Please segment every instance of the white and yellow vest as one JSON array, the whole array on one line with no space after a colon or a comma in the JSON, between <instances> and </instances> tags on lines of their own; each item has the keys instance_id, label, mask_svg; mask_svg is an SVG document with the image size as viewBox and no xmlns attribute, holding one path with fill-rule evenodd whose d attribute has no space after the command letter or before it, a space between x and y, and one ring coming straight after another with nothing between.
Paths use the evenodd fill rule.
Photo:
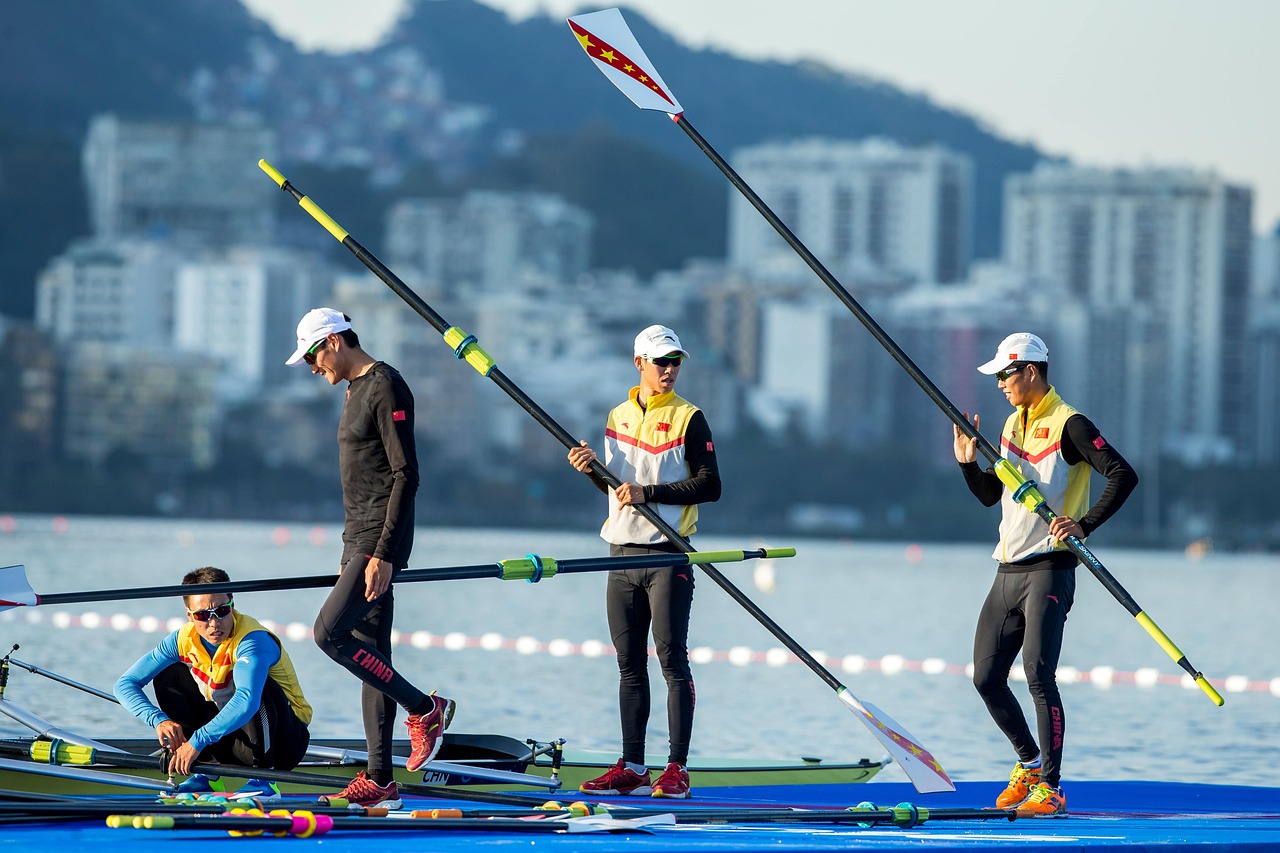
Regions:
<instances>
[{"instance_id":1,"label":"white and yellow vest","mask_svg":"<svg viewBox=\"0 0 1280 853\"><path fill-rule=\"evenodd\" d=\"M644 409L638 403L639 386L630 391L629 399L612 410L607 418L604 457L606 467L622 481L645 485L655 485L686 480L690 475L685 453L687 428L697 408L673 392L650 396ZM612 544L654 545L668 540L646 519L633 506L621 507L611 488L608 492L609 514L601 529L601 537ZM651 504L652 508L685 538L696 532L698 505Z\"/></svg>"},{"instance_id":2,"label":"white and yellow vest","mask_svg":"<svg viewBox=\"0 0 1280 853\"><path fill-rule=\"evenodd\" d=\"M1089 484L1091 467L1084 461L1068 466L1060 450L1066 421L1078 412L1061 399L1051 386L1046 395L1030 410L1018 409L1009 416L1002 432L1000 445L1002 455L1028 479L1036 482L1040 493L1054 512L1079 520L1089 509ZM999 542L992 556L1000 562L1014 562L1039 554L1068 549L1066 545L1050 536L1047 523L1020 503L1014 503L1010 490L1006 489L1001 496L1002 517Z\"/></svg>"},{"instance_id":3,"label":"white and yellow vest","mask_svg":"<svg viewBox=\"0 0 1280 853\"><path fill-rule=\"evenodd\" d=\"M211 657L193 622L188 622L179 630L177 639L179 656L190 672L202 695L221 709L230 699L235 691L232 675L238 645L245 636L254 631L265 631L280 649L280 659L269 668L268 676L281 687L298 719L305 724L310 724L313 713L302 692L296 673L289 657L279 639L251 616L235 611L233 631L227 640L218 645Z\"/></svg>"}]
</instances>

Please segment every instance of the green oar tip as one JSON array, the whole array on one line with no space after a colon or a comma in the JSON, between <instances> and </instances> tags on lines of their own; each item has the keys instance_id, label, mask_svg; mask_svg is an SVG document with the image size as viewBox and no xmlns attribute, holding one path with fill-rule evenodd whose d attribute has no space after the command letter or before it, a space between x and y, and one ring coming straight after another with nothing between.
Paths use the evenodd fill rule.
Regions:
<instances>
[{"instance_id":1,"label":"green oar tip","mask_svg":"<svg viewBox=\"0 0 1280 853\"><path fill-rule=\"evenodd\" d=\"M286 180L284 176L267 161L261 158L258 162L259 167L282 188Z\"/></svg>"},{"instance_id":2,"label":"green oar tip","mask_svg":"<svg viewBox=\"0 0 1280 853\"><path fill-rule=\"evenodd\" d=\"M797 551L793 548L765 548L764 552L765 558L783 558L794 557Z\"/></svg>"}]
</instances>

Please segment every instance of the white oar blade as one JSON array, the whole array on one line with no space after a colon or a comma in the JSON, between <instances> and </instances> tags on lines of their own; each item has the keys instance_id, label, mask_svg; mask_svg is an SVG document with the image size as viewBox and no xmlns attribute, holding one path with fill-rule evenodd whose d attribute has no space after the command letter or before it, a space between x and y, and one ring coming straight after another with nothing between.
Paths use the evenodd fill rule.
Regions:
<instances>
[{"instance_id":1,"label":"white oar blade","mask_svg":"<svg viewBox=\"0 0 1280 853\"><path fill-rule=\"evenodd\" d=\"M955 786L938 761L901 726L873 705L861 702L845 687L836 694L863 722L902 768L918 792L929 793L955 790Z\"/></svg>"},{"instance_id":2,"label":"white oar blade","mask_svg":"<svg viewBox=\"0 0 1280 853\"><path fill-rule=\"evenodd\" d=\"M567 18L571 29L588 55L611 82L641 109L660 111L676 116L682 113L683 109L663 81L630 30L617 7Z\"/></svg>"},{"instance_id":3,"label":"white oar blade","mask_svg":"<svg viewBox=\"0 0 1280 853\"><path fill-rule=\"evenodd\" d=\"M37 596L27 580L24 565L17 565L0 568L0 611L20 606L35 606L38 602Z\"/></svg>"}]
</instances>

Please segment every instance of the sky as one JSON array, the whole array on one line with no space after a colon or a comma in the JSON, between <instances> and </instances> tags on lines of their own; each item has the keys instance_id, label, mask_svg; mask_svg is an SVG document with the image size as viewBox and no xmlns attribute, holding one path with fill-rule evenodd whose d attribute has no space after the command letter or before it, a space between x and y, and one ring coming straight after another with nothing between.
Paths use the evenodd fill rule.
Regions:
<instances>
[{"instance_id":1,"label":"sky","mask_svg":"<svg viewBox=\"0 0 1280 853\"><path fill-rule=\"evenodd\" d=\"M1191 167L1254 188L1254 230L1271 231L1280 224L1280 2L1269 0L1058 0L790 0L756 5L746 14L742 0L634 0L633 7L679 40L694 48L711 47L751 59L811 60L888 83L975 116L996 133L1083 164L1105 167ZM374 46L402 13L406 0L242 0L252 11L305 50L353 50ZM575 0L480 0L518 19L548 13L558 17L606 7ZM696 84L663 76L674 92Z\"/></svg>"}]
</instances>

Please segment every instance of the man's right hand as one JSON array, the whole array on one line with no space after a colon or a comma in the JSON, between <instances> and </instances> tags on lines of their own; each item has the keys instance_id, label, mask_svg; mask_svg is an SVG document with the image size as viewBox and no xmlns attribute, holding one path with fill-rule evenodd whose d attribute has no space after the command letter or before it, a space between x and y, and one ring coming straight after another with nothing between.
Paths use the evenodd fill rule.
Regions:
<instances>
[{"instance_id":1,"label":"man's right hand","mask_svg":"<svg viewBox=\"0 0 1280 853\"><path fill-rule=\"evenodd\" d=\"M579 446L570 449L568 453L568 462L577 470L584 473L589 472L591 465L597 458L595 453L587 444L586 440L581 440Z\"/></svg>"},{"instance_id":2,"label":"man's right hand","mask_svg":"<svg viewBox=\"0 0 1280 853\"><path fill-rule=\"evenodd\" d=\"M960 463L970 463L976 461L976 455L977 436L971 437L965 434L958 425L953 424L954 440L953 449L956 460ZM975 414L972 418L974 429L978 430L980 422L979 416ZM964 417L969 418L967 411Z\"/></svg>"},{"instance_id":3,"label":"man's right hand","mask_svg":"<svg viewBox=\"0 0 1280 853\"><path fill-rule=\"evenodd\" d=\"M161 746L175 752L178 747L186 743L187 739L180 724L170 720L164 720L156 726L157 737Z\"/></svg>"}]
</instances>

